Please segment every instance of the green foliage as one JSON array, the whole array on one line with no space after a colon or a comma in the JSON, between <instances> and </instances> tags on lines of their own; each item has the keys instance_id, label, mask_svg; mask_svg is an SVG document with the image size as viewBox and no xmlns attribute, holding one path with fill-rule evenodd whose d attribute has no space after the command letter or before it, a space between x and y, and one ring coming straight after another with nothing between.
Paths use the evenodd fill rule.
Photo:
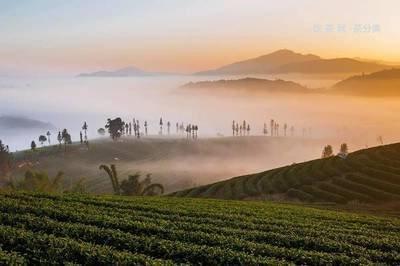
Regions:
<instances>
[{"instance_id":1,"label":"green foliage","mask_svg":"<svg viewBox=\"0 0 400 266\"><path fill-rule=\"evenodd\" d=\"M16 190L27 190L41 192L50 192L52 193L57 192L61 192L62 186L63 174L60 170L54 178L50 178L46 172L39 172L28 170L25 174L24 178L16 181L14 180L9 183L9 187Z\"/></svg>"},{"instance_id":2,"label":"green foliage","mask_svg":"<svg viewBox=\"0 0 400 266\"><path fill-rule=\"evenodd\" d=\"M119 118L112 119L108 119L105 128L109 130L108 131L110 135L110 137L114 140L120 137L124 132L125 123L123 122L121 118L117 117Z\"/></svg>"},{"instance_id":3,"label":"green foliage","mask_svg":"<svg viewBox=\"0 0 400 266\"><path fill-rule=\"evenodd\" d=\"M11 166L12 156L7 145L3 144L1 140L0 141L0 177L2 176L6 176L11 169Z\"/></svg>"},{"instance_id":4,"label":"green foliage","mask_svg":"<svg viewBox=\"0 0 400 266\"><path fill-rule=\"evenodd\" d=\"M99 169L105 171L109 177L112 184L113 189L115 195L136 196L145 196L143 195L152 196L162 194L164 193L164 189L162 185L157 183L152 183L151 174L149 174L142 180L140 180L141 174L137 173L133 175L129 175L127 179L119 182L117 170L115 165L111 164L110 166L104 165L100 165Z\"/></svg>"},{"instance_id":5,"label":"green foliage","mask_svg":"<svg viewBox=\"0 0 400 266\"><path fill-rule=\"evenodd\" d=\"M7 187L12 190L19 190L40 192L47 193L59 193L63 192L74 193L86 193L85 180L84 178L79 179L78 181L72 184L70 188L65 187L63 183L63 179L64 173L60 170L54 178L50 178L46 172L40 172L36 171L28 170L22 179L12 179L8 182Z\"/></svg>"},{"instance_id":6,"label":"green foliage","mask_svg":"<svg viewBox=\"0 0 400 266\"><path fill-rule=\"evenodd\" d=\"M65 195L51 195L42 193L2 192L0 196L0 242L2 246L0 252L0 262L12 260L28 264L63 264L67 263L86 265L158 265L182 264L211 265L366 265L400 265L400 219L320 210L294 205L263 202L205 200L201 199L186 199L167 197L137 197L133 198L109 196Z\"/></svg>"}]
</instances>

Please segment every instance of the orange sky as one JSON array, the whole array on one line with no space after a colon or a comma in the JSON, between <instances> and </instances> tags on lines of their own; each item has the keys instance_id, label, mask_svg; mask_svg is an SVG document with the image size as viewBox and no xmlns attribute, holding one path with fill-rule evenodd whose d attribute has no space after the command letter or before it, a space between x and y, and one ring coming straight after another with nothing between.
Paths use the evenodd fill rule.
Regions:
<instances>
[{"instance_id":1,"label":"orange sky","mask_svg":"<svg viewBox=\"0 0 400 266\"><path fill-rule=\"evenodd\" d=\"M237 0L223 1L112 1L98 0L95 5L90 1L69 1L61 4L46 0L37 3L5 1L0 2L0 16L2 23L0 30L0 75L2 69L30 71L30 70L66 73L118 68L133 65L144 69L187 73L216 67L236 61L258 56L284 48L303 53L311 53L325 57L361 57L400 62L400 17L398 13L400 1L387 0L382 3L375 1L314 1L310 0L298 1L293 0L269 1L254 0L250 2ZM379 24L380 33L355 33L352 29L357 24L368 25ZM337 27L340 23L346 25L346 33L337 33ZM324 32L327 24L334 26L334 33ZM314 32L314 25L321 25L324 31L319 33Z\"/></svg>"}]
</instances>

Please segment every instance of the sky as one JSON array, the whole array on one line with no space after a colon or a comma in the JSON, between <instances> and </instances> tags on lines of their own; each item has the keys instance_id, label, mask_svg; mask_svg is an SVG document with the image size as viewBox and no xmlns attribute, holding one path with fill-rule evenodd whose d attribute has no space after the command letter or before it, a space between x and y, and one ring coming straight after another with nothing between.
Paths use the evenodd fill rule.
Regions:
<instances>
[{"instance_id":1,"label":"sky","mask_svg":"<svg viewBox=\"0 0 400 266\"><path fill-rule=\"evenodd\" d=\"M189 73L218 67L225 64L258 56L284 48L303 53L312 53L326 58L339 57L353 57L370 58L400 63L400 17L398 13L400 9L400 1L396 0L369 1L365 0L342 1L283 0L277 1L259 0L168 0L135 0L95 0L91 1L73 0L66 1L56 0L0 0L0 75L28 74L67 75L83 72L134 66L147 70ZM354 32L356 25L367 26L379 25L380 32ZM338 25L346 25L346 33L338 32ZM333 25L333 32L326 32L328 25ZM321 28L321 32L315 32L318 24Z\"/></svg>"}]
</instances>

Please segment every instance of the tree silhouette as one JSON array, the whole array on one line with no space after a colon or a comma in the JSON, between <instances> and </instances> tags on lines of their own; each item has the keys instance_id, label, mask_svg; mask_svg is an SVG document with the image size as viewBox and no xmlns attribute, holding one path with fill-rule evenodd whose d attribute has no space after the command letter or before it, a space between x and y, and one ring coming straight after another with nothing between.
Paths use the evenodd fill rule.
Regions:
<instances>
[{"instance_id":1,"label":"tree silhouette","mask_svg":"<svg viewBox=\"0 0 400 266\"><path fill-rule=\"evenodd\" d=\"M34 150L36 149L36 145L35 141L32 141L31 144L31 150L35 151Z\"/></svg>"},{"instance_id":2,"label":"tree silhouette","mask_svg":"<svg viewBox=\"0 0 400 266\"><path fill-rule=\"evenodd\" d=\"M331 145L328 145L324 147L322 154L322 158L327 158L333 156L333 149Z\"/></svg>"},{"instance_id":3,"label":"tree silhouette","mask_svg":"<svg viewBox=\"0 0 400 266\"><path fill-rule=\"evenodd\" d=\"M62 135L60 131L58 133L57 139L59 143L59 147L61 147L62 139Z\"/></svg>"},{"instance_id":4,"label":"tree silhouette","mask_svg":"<svg viewBox=\"0 0 400 266\"><path fill-rule=\"evenodd\" d=\"M264 122L263 134L266 135L268 134L267 128L267 124L265 123Z\"/></svg>"},{"instance_id":5,"label":"tree silhouette","mask_svg":"<svg viewBox=\"0 0 400 266\"><path fill-rule=\"evenodd\" d=\"M247 124L247 134L249 137L250 133L250 126L251 125Z\"/></svg>"},{"instance_id":6,"label":"tree silhouette","mask_svg":"<svg viewBox=\"0 0 400 266\"><path fill-rule=\"evenodd\" d=\"M11 169L11 164L12 156L7 145L4 145L0 139L0 176L5 176Z\"/></svg>"},{"instance_id":7,"label":"tree silhouette","mask_svg":"<svg viewBox=\"0 0 400 266\"><path fill-rule=\"evenodd\" d=\"M233 119L232 126L232 135L235 136L235 122Z\"/></svg>"},{"instance_id":8,"label":"tree silhouette","mask_svg":"<svg viewBox=\"0 0 400 266\"><path fill-rule=\"evenodd\" d=\"M82 127L82 131L83 129L85 134L84 137L84 138L85 143L88 139L87 136L88 124L85 122L87 121L85 121Z\"/></svg>"},{"instance_id":9,"label":"tree silhouette","mask_svg":"<svg viewBox=\"0 0 400 266\"><path fill-rule=\"evenodd\" d=\"M48 141L47 140L46 136L42 135L39 136L39 141L43 147L44 143L44 142Z\"/></svg>"},{"instance_id":10,"label":"tree silhouette","mask_svg":"<svg viewBox=\"0 0 400 266\"><path fill-rule=\"evenodd\" d=\"M123 195L132 196L136 195L138 196L163 194L164 190L163 185L156 183L152 183L151 176L149 173L144 180L140 181L140 174L138 173L128 176L128 179L119 182L116 167L114 164L111 164L110 167L106 165L100 165L99 169L105 171L109 177L113 186L114 194L119 195ZM158 189L159 193L156 193Z\"/></svg>"},{"instance_id":11,"label":"tree silhouette","mask_svg":"<svg viewBox=\"0 0 400 266\"><path fill-rule=\"evenodd\" d=\"M272 136L274 136L275 128L275 123L274 119L271 119L270 124L271 137Z\"/></svg>"},{"instance_id":12,"label":"tree silhouette","mask_svg":"<svg viewBox=\"0 0 400 266\"><path fill-rule=\"evenodd\" d=\"M82 145L83 141L83 136L81 130L80 132L80 142Z\"/></svg>"},{"instance_id":13,"label":"tree silhouette","mask_svg":"<svg viewBox=\"0 0 400 266\"><path fill-rule=\"evenodd\" d=\"M145 135L148 135L148 124L146 120L144 123L145 131Z\"/></svg>"},{"instance_id":14,"label":"tree silhouette","mask_svg":"<svg viewBox=\"0 0 400 266\"><path fill-rule=\"evenodd\" d=\"M107 128L111 138L114 140L118 139L122 135L124 128L125 123L124 123L120 117L118 117L114 119L107 119L107 123L105 126L105 128Z\"/></svg>"},{"instance_id":15,"label":"tree silhouette","mask_svg":"<svg viewBox=\"0 0 400 266\"><path fill-rule=\"evenodd\" d=\"M177 121L176 126L176 134L180 133L179 132L179 124Z\"/></svg>"},{"instance_id":16,"label":"tree silhouette","mask_svg":"<svg viewBox=\"0 0 400 266\"><path fill-rule=\"evenodd\" d=\"M132 124L133 123L129 122L129 135L132 135Z\"/></svg>"},{"instance_id":17,"label":"tree silhouette","mask_svg":"<svg viewBox=\"0 0 400 266\"><path fill-rule=\"evenodd\" d=\"M99 135L104 136L105 134L105 129L103 128L99 128L97 131Z\"/></svg>"},{"instance_id":18,"label":"tree silhouette","mask_svg":"<svg viewBox=\"0 0 400 266\"><path fill-rule=\"evenodd\" d=\"M50 138L51 134L50 131L46 131L48 132L46 133L49 145L51 145L51 141Z\"/></svg>"},{"instance_id":19,"label":"tree silhouette","mask_svg":"<svg viewBox=\"0 0 400 266\"><path fill-rule=\"evenodd\" d=\"M287 127L288 127L286 123L284 125L284 135L286 138L287 134Z\"/></svg>"},{"instance_id":20,"label":"tree silhouette","mask_svg":"<svg viewBox=\"0 0 400 266\"><path fill-rule=\"evenodd\" d=\"M160 131L159 134L162 135L163 133L163 121L161 117L159 123L160 127Z\"/></svg>"},{"instance_id":21,"label":"tree silhouette","mask_svg":"<svg viewBox=\"0 0 400 266\"><path fill-rule=\"evenodd\" d=\"M67 144L72 144L72 141L71 136L68 132L67 129L63 129L62 134L61 132L62 140L64 143L64 150L65 152L67 148Z\"/></svg>"},{"instance_id":22,"label":"tree silhouette","mask_svg":"<svg viewBox=\"0 0 400 266\"><path fill-rule=\"evenodd\" d=\"M167 123L167 130L168 136L170 133L170 127L171 125L169 121Z\"/></svg>"}]
</instances>

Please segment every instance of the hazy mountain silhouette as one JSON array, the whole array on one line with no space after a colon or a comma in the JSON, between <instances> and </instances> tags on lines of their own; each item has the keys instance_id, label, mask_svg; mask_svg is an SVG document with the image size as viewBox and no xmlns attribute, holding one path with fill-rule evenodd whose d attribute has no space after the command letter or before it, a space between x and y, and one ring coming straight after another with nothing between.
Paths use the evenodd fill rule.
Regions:
<instances>
[{"instance_id":1,"label":"hazy mountain silhouette","mask_svg":"<svg viewBox=\"0 0 400 266\"><path fill-rule=\"evenodd\" d=\"M305 55L294 52L286 49L282 49L272 53L254 58L230 64L213 70L209 70L195 73L195 75L210 75L233 74L260 74L271 73L275 69L281 66L291 63L303 62L308 61L318 60L320 57L311 54Z\"/></svg>"},{"instance_id":2,"label":"hazy mountain silhouette","mask_svg":"<svg viewBox=\"0 0 400 266\"><path fill-rule=\"evenodd\" d=\"M228 75L251 74L262 74L293 73L316 74L343 73L372 72L382 70L389 67L387 65L370 62L361 61L354 59L347 58L323 59L318 56L310 54L305 55L284 49L272 53L255 58L230 64L213 70L210 70L194 73L196 75Z\"/></svg>"},{"instance_id":3,"label":"hazy mountain silhouette","mask_svg":"<svg viewBox=\"0 0 400 266\"><path fill-rule=\"evenodd\" d=\"M339 82L335 84L332 88L331 92L335 93L344 94L348 94L364 96L400 96L400 69L390 69L372 73L367 75L363 74L354 76Z\"/></svg>"},{"instance_id":4,"label":"hazy mountain silhouette","mask_svg":"<svg viewBox=\"0 0 400 266\"><path fill-rule=\"evenodd\" d=\"M113 71L100 71L89 73L82 73L77 76L80 77L128 77L133 76L131 77L138 76L149 76L168 75L172 75L172 73L158 72L152 72L143 70L133 66L132 66L124 68Z\"/></svg>"},{"instance_id":5,"label":"hazy mountain silhouette","mask_svg":"<svg viewBox=\"0 0 400 266\"><path fill-rule=\"evenodd\" d=\"M56 128L53 124L44 122L38 120L26 118L25 117L9 116L0 116L0 130L5 131L9 131L22 129L26 130L33 129L52 130Z\"/></svg>"},{"instance_id":6,"label":"hazy mountain silhouette","mask_svg":"<svg viewBox=\"0 0 400 266\"><path fill-rule=\"evenodd\" d=\"M315 91L307 88L297 83L291 81L287 81L279 79L277 80L273 80L253 78L242 78L244 79L230 80L206 81L194 82L190 82L182 86L181 88L192 89L222 89L239 90L251 92L257 91L268 92L284 92L303 93L307 93Z\"/></svg>"},{"instance_id":7,"label":"hazy mountain silhouette","mask_svg":"<svg viewBox=\"0 0 400 266\"><path fill-rule=\"evenodd\" d=\"M356 61L358 60L347 58L338 58L334 59L322 59L304 62L300 62L288 64L280 67L273 70L273 73L293 73L316 74L343 73L368 72L372 72L382 70L388 67L388 66L370 62Z\"/></svg>"}]
</instances>

